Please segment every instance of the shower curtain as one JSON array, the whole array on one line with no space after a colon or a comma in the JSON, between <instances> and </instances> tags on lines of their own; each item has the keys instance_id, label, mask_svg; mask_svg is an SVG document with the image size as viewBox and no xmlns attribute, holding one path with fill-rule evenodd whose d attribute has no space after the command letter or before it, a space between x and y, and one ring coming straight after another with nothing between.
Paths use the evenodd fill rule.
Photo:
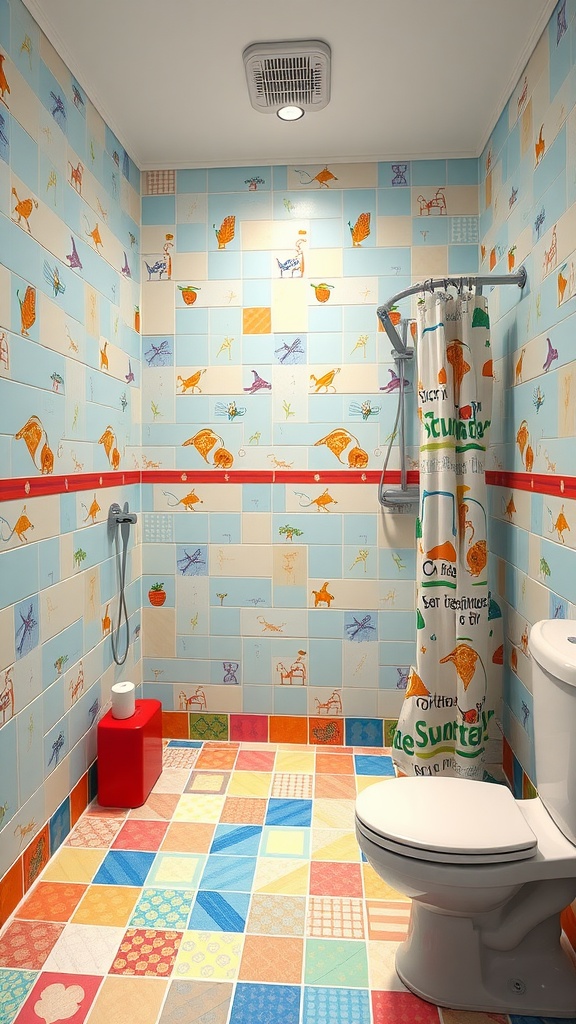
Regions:
<instances>
[{"instance_id":1,"label":"shower curtain","mask_svg":"<svg viewBox=\"0 0 576 1024\"><path fill-rule=\"evenodd\" d=\"M416 665L411 668L402 709L393 740L394 759L402 772L411 775L446 775L482 779L490 719L499 711L502 652L498 604L491 598L488 587L487 512L484 468L490 430L493 379L487 306L485 297L439 292L419 301L417 355L418 414L420 421L420 499L416 530L417 564L416 633L417 644Z\"/></svg>"}]
</instances>

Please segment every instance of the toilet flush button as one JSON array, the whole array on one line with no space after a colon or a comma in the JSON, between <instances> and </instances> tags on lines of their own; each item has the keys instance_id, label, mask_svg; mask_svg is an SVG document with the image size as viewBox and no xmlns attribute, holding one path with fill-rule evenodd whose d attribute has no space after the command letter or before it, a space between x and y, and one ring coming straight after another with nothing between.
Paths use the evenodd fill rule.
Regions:
<instances>
[{"instance_id":1,"label":"toilet flush button","mask_svg":"<svg viewBox=\"0 0 576 1024\"><path fill-rule=\"evenodd\" d=\"M575 644L576 644L576 636L571 636L567 637L568 642Z\"/></svg>"}]
</instances>

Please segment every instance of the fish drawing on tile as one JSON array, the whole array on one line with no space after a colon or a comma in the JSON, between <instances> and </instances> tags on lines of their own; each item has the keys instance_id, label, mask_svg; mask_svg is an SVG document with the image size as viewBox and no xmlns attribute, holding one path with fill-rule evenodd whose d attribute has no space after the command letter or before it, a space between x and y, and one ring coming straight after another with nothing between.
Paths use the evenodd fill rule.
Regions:
<instances>
[{"instance_id":1,"label":"fish drawing on tile","mask_svg":"<svg viewBox=\"0 0 576 1024\"><path fill-rule=\"evenodd\" d=\"M33 415L14 436L16 440L23 439L36 468L40 470L42 475L52 474L54 469L54 455L52 449L50 448L46 431L39 417Z\"/></svg>"},{"instance_id":2,"label":"fish drawing on tile","mask_svg":"<svg viewBox=\"0 0 576 1024\"><path fill-rule=\"evenodd\" d=\"M12 666L4 671L3 689L0 692L0 710L2 714L2 726L6 721L6 712L10 710L10 718L14 717L15 706L14 691L12 672Z\"/></svg>"},{"instance_id":3,"label":"fish drawing on tile","mask_svg":"<svg viewBox=\"0 0 576 1024\"><path fill-rule=\"evenodd\" d=\"M3 531L3 526L0 526L0 540L6 544L15 534L20 542L27 543L28 539L26 536L27 531L35 529L27 514L27 508L24 504L22 511L15 524L11 529L10 524L4 517L0 516L0 524L4 524L9 530L6 536Z\"/></svg>"},{"instance_id":4,"label":"fish drawing on tile","mask_svg":"<svg viewBox=\"0 0 576 1024\"><path fill-rule=\"evenodd\" d=\"M167 499L170 497L176 500L172 501L167 500L167 505L171 507L176 507L181 504L186 511L194 511L194 506L198 503L203 503L203 500L196 495L194 487L189 493L179 500L176 495L171 492L163 491L161 492Z\"/></svg>"},{"instance_id":5,"label":"fish drawing on tile","mask_svg":"<svg viewBox=\"0 0 576 1024\"><path fill-rule=\"evenodd\" d=\"M338 180L336 176L332 173L327 165L313 177L308 170L294 168L294 173L300 176L300 185L305 186L316 182L320 188L330 188L330 182Z\"/></svg>"},{"instance_id":6,"label":"fish drawing on tile","mask_svg":"<svg viewBox=\"0 0 576 1024\"><path fill-rule=\"evenodd\" d=\"M16 203L13 209L13 214L16 214L17 218L16 223L23 227L22 220L28 232L32 233L30 228L29 219L34 209L38 209L38 201L32 197L28 197L24 199L19 198L16 188L12 186L11 194L16 198ZM12 219L15 219L13 215Z\"/></svg>"}]
</instances>

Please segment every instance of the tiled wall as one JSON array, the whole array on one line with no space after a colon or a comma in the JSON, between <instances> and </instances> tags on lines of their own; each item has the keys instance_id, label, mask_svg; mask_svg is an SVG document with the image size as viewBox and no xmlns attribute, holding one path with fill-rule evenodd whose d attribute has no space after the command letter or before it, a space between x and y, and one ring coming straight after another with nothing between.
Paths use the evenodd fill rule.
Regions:
<instances>
[{"instance_id":1,"label":"tiled wall","mask_svg":"<svg viewBox=\"0 0 576 1024\"><path fill-rule=\"evenodd\" d=\"M576 430L576 156L576 37L575 4L559 3L493 132L480 161L480 205L481 267L501 273L522 263L527 267L529 283L521 298L513 289L496 289L490 298L496 387L489 468L520 475L492 489L491 547L498 561L496 577L506 613L505 690L505 767L517 793L530 791L525 775L535 781L530 658L527 643L530 626L541 618L576 617L576 460L574 454Z\"/></svg>"},{"instance_id":2,"label":"tiled wall","mask_svg":"<svg viewBox=\"0 0 576 1024\"><path fill-rule=\"evenodd\" d=\"M139 172L19 0L0 0L0 269L0 474L2 478L0 518L0 878L13 863L17 886L28 885L86 804L88 789L87 771L95 756L95 718L119 672L112 664L108 635L117 589L113 547L106 535L106 518L109 502L128 500L139 509L140 487L132 455L140 443L140 338L134 327L134 311L139 302ZM127 598L134 628L140 622L140 547L131 545ZM130 650L126 670L138 680L140 652L138 642Z\"/></svg>"},{"instance_id":3,"label":"tiled wall","mask_svg":"<svg viewBox=\"0 0 576 1024\"><path fill-rule=\"evenodd\" d=\"M144 691L174 711L309 716L309 739L332 736L352 742L382 743L382 720L396 719L414 654L414 515L381 515L377 499L377 481L396 416L398 383L387 336L377 330L376 306L423 276L474 273L478 262L477 160L434 161L239 168L152 173L143 175L142 223L143 331L142 396L144 490L143 605ZM407 418L409 468L415 468L416 417L412 393ZM389 465L398 468L397 445ZM152 587L162 588L162 607Z\"/></svg>"}]
</instances>

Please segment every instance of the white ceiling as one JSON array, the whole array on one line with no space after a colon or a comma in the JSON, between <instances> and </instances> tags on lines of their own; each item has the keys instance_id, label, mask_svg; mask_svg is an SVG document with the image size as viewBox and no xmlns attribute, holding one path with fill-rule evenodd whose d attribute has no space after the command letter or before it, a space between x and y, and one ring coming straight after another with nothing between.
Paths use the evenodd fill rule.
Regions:
<instances>
[{"instance_id":1,"label":"white ceiling","mask_svg":"<svg viewBox=\"0 0 576 1024\"><path fill-rule=\"evenodd\" d=\"M125 147L142 169L293 162L324 162L478 156L554 8L556 0L202 0L24 0L29 9ZM243 49L253 41L316 38L327 41L332 48L332 91L329 106L294 123L282 123L275 115L259 113L249 103L242 56Z\"/></svg>"}]
</instances>

